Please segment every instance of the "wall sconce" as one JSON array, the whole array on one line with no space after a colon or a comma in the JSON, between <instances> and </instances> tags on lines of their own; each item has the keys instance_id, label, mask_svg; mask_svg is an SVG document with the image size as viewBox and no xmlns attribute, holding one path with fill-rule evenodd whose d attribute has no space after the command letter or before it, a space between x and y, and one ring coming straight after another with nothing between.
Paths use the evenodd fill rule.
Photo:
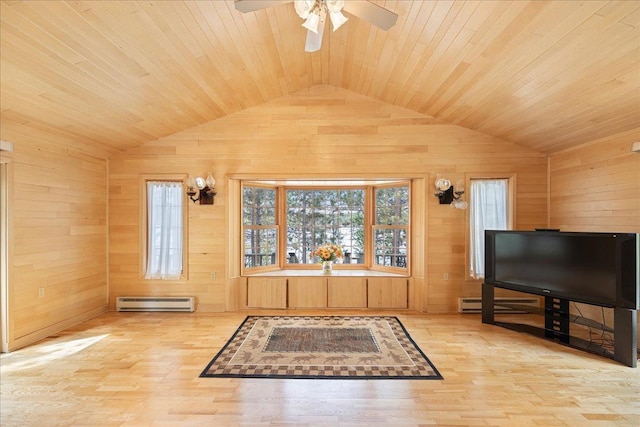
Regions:
<instances>
[{"instance_id":1,"label":"wall sconce","mask_svg":"<svg viewBox=\"0 0 640 427\"><path fill-rule=\"evenodd\" d=\"M467 209L467 203L463 200L461 198L465 191L462 183L458 181L458 187L457 191L448 179L438 176L435 182L435 186L438 191L435 192L435 196L439 198L439 204L449 204L452 208L461 209Z\"/></svg>"},{"instance_id":2,"label":"wall sconce","mask_svg":"<svg viewBox=\"0 0 640 427\"><path fill-rule=\"evenodd\" d=\"M194 203L199 201L201 205L214 205L214 196L217 194L214 188L216 181L210 172L206 179L199 177L194 178L190 176L187 182L187 194ZM198 192L198 197L194 199L194 197Z\"/></svg>"}]
</instances>

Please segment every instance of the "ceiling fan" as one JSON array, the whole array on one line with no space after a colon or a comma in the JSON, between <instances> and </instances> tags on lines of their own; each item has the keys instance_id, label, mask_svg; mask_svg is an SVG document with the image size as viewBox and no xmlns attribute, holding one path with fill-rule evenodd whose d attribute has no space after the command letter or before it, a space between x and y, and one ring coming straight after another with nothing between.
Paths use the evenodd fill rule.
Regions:
<instances>
[{"instance_id":1,"label":"ceiling fan","mask_svg":"<svg viewBox=\"0 0 640 427\"><path fill-rule=\"evenodd\" d=\"M384 30L388 30L396 23L398 15L391 11L374 3L364 0L235 0L235 8L242 13L250 12L286 3L294 3L295 9L298 15L305 20L302 26L308 29L305 49L308 53L320 50L327 15L329 15L334 31L347 22L348 18L341 14L343 10L372 24Z\"/></svg>"}]
</instances>

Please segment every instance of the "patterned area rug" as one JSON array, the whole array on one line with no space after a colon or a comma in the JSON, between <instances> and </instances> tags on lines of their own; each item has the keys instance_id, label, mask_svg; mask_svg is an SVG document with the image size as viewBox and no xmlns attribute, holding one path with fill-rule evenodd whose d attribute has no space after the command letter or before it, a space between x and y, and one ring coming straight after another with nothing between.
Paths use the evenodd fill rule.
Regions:
<instances>
[{"instance_id":1,"label":"patterned area rug","mask_svg":"<svg viewBox=\"0 0 640 427\"><path fill-rule=\"evenodd\" d=\"M202 372L201 377L277 378L374 379L443 379L438 371L411 338L397 317L375 316L350 317L340 316L309 316L305 317L289 316L249 316L223 348Z\"/></svg>"}]
</instances>

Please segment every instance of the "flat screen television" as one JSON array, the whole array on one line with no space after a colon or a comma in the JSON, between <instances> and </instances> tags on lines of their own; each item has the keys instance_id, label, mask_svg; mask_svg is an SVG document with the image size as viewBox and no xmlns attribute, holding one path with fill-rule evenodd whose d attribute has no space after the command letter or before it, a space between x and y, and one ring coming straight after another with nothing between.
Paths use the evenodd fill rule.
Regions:
<instances>
[{"instance_id":1,"label":"flat screen television","mask_svg":"<svg viewBox=\"0 0 640 427\"><path fill-rule=\"evenodd\" d=\"M485 230L485 283L508 289L602 306L640 309L639 293L640 233L603 233L540 231L511 231Z\"/></svg>"}]
</instances>

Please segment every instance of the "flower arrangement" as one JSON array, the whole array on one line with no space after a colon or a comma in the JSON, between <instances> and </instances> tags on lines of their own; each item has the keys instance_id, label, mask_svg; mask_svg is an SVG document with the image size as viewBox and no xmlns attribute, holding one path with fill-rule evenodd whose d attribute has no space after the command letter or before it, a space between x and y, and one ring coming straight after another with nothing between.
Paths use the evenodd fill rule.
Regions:
<instances>
[{"instance_id":1,"label":"flower arrangement","mask_svg":"<svg viewBox=\"0 0 640 427\"><path fill-rule=\"evenodd\" d=\"M334 244L326 244L316 248L310 255L310 258L317 257L320 259L320 262L329 261L333 261L340 258L340 259L344 257L343 249L338 245Z\"/></svg>"}]
</instances>

